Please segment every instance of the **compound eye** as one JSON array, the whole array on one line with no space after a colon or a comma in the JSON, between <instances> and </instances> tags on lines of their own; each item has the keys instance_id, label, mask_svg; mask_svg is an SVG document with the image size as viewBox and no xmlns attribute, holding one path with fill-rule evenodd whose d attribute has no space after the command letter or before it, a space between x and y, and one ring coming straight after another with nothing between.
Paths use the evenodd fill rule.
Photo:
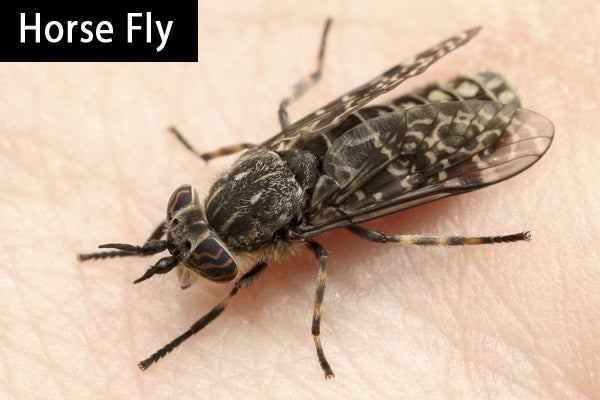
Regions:
<instances>
[{"instance_id":1,"label":"compound eye","mask_svg":"<svg viewBox=\"0 0 600 400\"><path fill-rule=\"evenodd\" d=\"M179 210L185 207L193 202L193 190L191 185L185 184L176 189L169 199L167 209L167 220L170 221L175 213Z\"/></svg>"},{"instance_id":2,"label":"compound eye","mask_svg":"<svg viewBox=\"0 0 600 400\"><path fill-rule=\"evenodd\" d=\"M232 256L226 249L223 244L214 238L210 237L201 242L191 254L185 262L187 267L199 273L208 279L218 282L224 282L232 280L237 274L237 266Z\"/></svg>"}]
</instances>

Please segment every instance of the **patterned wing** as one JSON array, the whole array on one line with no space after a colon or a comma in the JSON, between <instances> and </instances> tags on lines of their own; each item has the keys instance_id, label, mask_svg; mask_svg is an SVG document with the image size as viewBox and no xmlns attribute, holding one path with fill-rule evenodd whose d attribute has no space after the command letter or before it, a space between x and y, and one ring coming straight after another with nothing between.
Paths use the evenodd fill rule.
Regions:
<instances>
[{"instance_id":1,"label":"patterned wing","mask_svg":"<svg viewBox=\"0 0 600 400\"><path fill-rule=\"evenodd\" d=\"M305 222L298 230L299 236L310 237L328 230L355 224L445 197L477 189L512 177L532 165L546 152L553 138L554 127L548 119L534 112L511 105L488 101L472 100L466 101L426 104L376 117L353 128L334 142L323 160L323 174L317 183L305 216Z\"/></svg>"},{"instance_id":2,"label":"patterned wing","mask_svg":"<svg viewBox=\"0 0 600 400\"><path fill-rule=\"evenodd\" d=\"M520 100L514 88L505 80L503 76L494 72L486 71L473 76L460 76L442 85L436 83L432 83L400 96L384 104L373 105L364 107L350 114L344 121L334 128L321 134L312 137L300 136L287 144L287 148L309 151L319 159L323 159L332 144L340 137L356 126L373 118L389 113L408 109L418 105L441 102L475 100L489 100L520 107Z\"/></svg>"},{"instance_id":3,"label":"patterned wing","mask_svg":"<svg viewBox=\"0 0 600 400\"><path fill-rule=\"evenodd\" d=\"M378 96L394 88L407 79L421 73L443 56L465 44L478 33L481 28L477 27L465 31L440 43L433 47L419 54L412 59L399 64L368 82L340 97L314 112L294 123L260 145L261 147L275 149L281 144L292 140L300 135L310 137L331 129L338 125L351 113L357 110Z\"/></svg>"}]
</instances>

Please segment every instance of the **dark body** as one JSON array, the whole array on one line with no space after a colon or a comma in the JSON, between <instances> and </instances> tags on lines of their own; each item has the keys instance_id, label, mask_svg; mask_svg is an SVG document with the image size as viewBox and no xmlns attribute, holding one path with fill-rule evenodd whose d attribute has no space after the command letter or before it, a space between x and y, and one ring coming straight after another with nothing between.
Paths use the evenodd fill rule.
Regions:
<instances>
[{"instance_id":1,"label":"dark body","mask_svg":"<svg viewBox=\"0 0 600 400\"><path fill-rule=\"evenodd\" d=\"M239 159L228 173L220 177L212 187L206 199L205 206L207 222L232 252L252 252L265 247L265 245L284 246L294 236L293 227L303 219L303 211L318 178L318 159L308 151L294 150L277 151L251 150Z\"/></svg>"},{"instance_id":2,"label":"dark body","mask_svg":"<svg viewBox=\"0 0 600 400\"><path fill-rule=\"evenodd\" d=\"M339 126L325 133L307 139L302 137L288 145L289 150L275 151L262 149L250 150L237 160L230 170L219 178L211 188L205 202L206 217L208 224L223 241L232 252L250 252L262 249L268 244L283 249L292 241L310 238L326 230L354 224L367 220L343 216L342 204L332 204L315 196L315 189L320 190L328 187L331 177L324 170L328 151L340 138L349 133L356 135L356 128L368 120L388 114L409 109L417 105L450 101L480 100L503 101L513 106L520 106L520 101L515 92L499 73L485 72L473 77L461 76L444 85L433 84L397 98L387 104L367 107L349 115ZM382 181L396 182L408 175L419 178L404 187L403 192L412 192L428 183L426 170L431 164L417 162L415 169L391 173L388 168L377 171L352 190L354 195L362 189L362 196L372 195L383 186ZM340 146L346 148L345 158L362 160L370 149L348 143ZM340 214L335 226L313 229L324 217L323 212L328 206L330 215L334 213ZM414 161L416 154L423 153L423 149L413 145L413 151L396 152L395 159ZM375 182L374 189L369 189L369 182ZM378 165L385 166L387 160L383 159ZM350 199L349 203L356 203L357 199ZM395 209L385 213L399 211ZM376 218L379 214L368 219Z\"/></svg>"}]
</instances>

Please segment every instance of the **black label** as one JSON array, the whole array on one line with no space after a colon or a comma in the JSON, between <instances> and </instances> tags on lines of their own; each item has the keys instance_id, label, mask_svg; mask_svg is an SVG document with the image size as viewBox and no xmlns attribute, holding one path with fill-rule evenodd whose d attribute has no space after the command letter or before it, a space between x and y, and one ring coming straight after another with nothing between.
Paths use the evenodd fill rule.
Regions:
<instances>
[{"instance_id":1,"label":"black label","mask_svg":"<svg viewBox=\"0 0 600 400\"><path fill-rule=\"evenodd\" d=\"M198 3L194 1L165 1L160 3L139 1L130 1L112 2L104 0L100 2L89 2L84 5L80 2L71 4L64 2L36 2L26 1L0 6L0 61L185 61L194 62L198 61Z\"/></svg>"}]
</instances>

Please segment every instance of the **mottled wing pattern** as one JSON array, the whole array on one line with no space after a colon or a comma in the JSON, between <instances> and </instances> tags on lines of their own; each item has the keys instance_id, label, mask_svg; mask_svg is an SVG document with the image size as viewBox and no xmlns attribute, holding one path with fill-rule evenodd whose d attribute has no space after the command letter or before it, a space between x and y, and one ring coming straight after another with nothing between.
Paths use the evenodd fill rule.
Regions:
<instances>
[{"instance_id":1,"label":"mottled wing pattern","mask_svg":"<svg viewBox=\"0 0 600 400\"><path fill-rule=\"evenodd\" d=\"M446 40L431 48L419 54L412 59L395 66L377 77L340 97L314 112L294 123L260 145L261 147L275 149L281 144L292 140L300 135L308 137L322 133L335 127L345 120L348 115L359 109L378 96L394 88L407 79L423 72L440 58L466 43L479 32L480 26L463 32Z\"/></svg>"},{"instance_id":2,"label":"mottled wing pattern","mask_svg":"<svg viewBox=\"0 0 600 400\"><path fill-rule=\"evenodd\" d=\"M544 154L552 140L554 128L548 119L534 112L511 105L488 101L472 100L428 104L386 114L357 125L335 141L323 159L323 173L316 185L303 225L298 228L298 235L310 237L331 229L352 225L431 201L483 187L506 179L528 168Z\"/></svg>"},{"instance_id":3,"label":"mottled wing pattern","mask_svg":"<svg viewBox=\"0 0 600 400\"><path fill-rule=\"evenodd\" d=\"M384 104L380 104L364 107L350 114L344 121L334 128L321 134L309 137L299 136L289 143L286 147L309 151L320 159L323 158L333 143L352 128L373 118L392 112L404 110L419 105L437 102L476 100L489 100L520 107L520 100L514 88L507 82L503 76L495 72L485 71L473 76L460 76L444 84L432 83L400 96Z\"/></svg>"}]
</instances>

